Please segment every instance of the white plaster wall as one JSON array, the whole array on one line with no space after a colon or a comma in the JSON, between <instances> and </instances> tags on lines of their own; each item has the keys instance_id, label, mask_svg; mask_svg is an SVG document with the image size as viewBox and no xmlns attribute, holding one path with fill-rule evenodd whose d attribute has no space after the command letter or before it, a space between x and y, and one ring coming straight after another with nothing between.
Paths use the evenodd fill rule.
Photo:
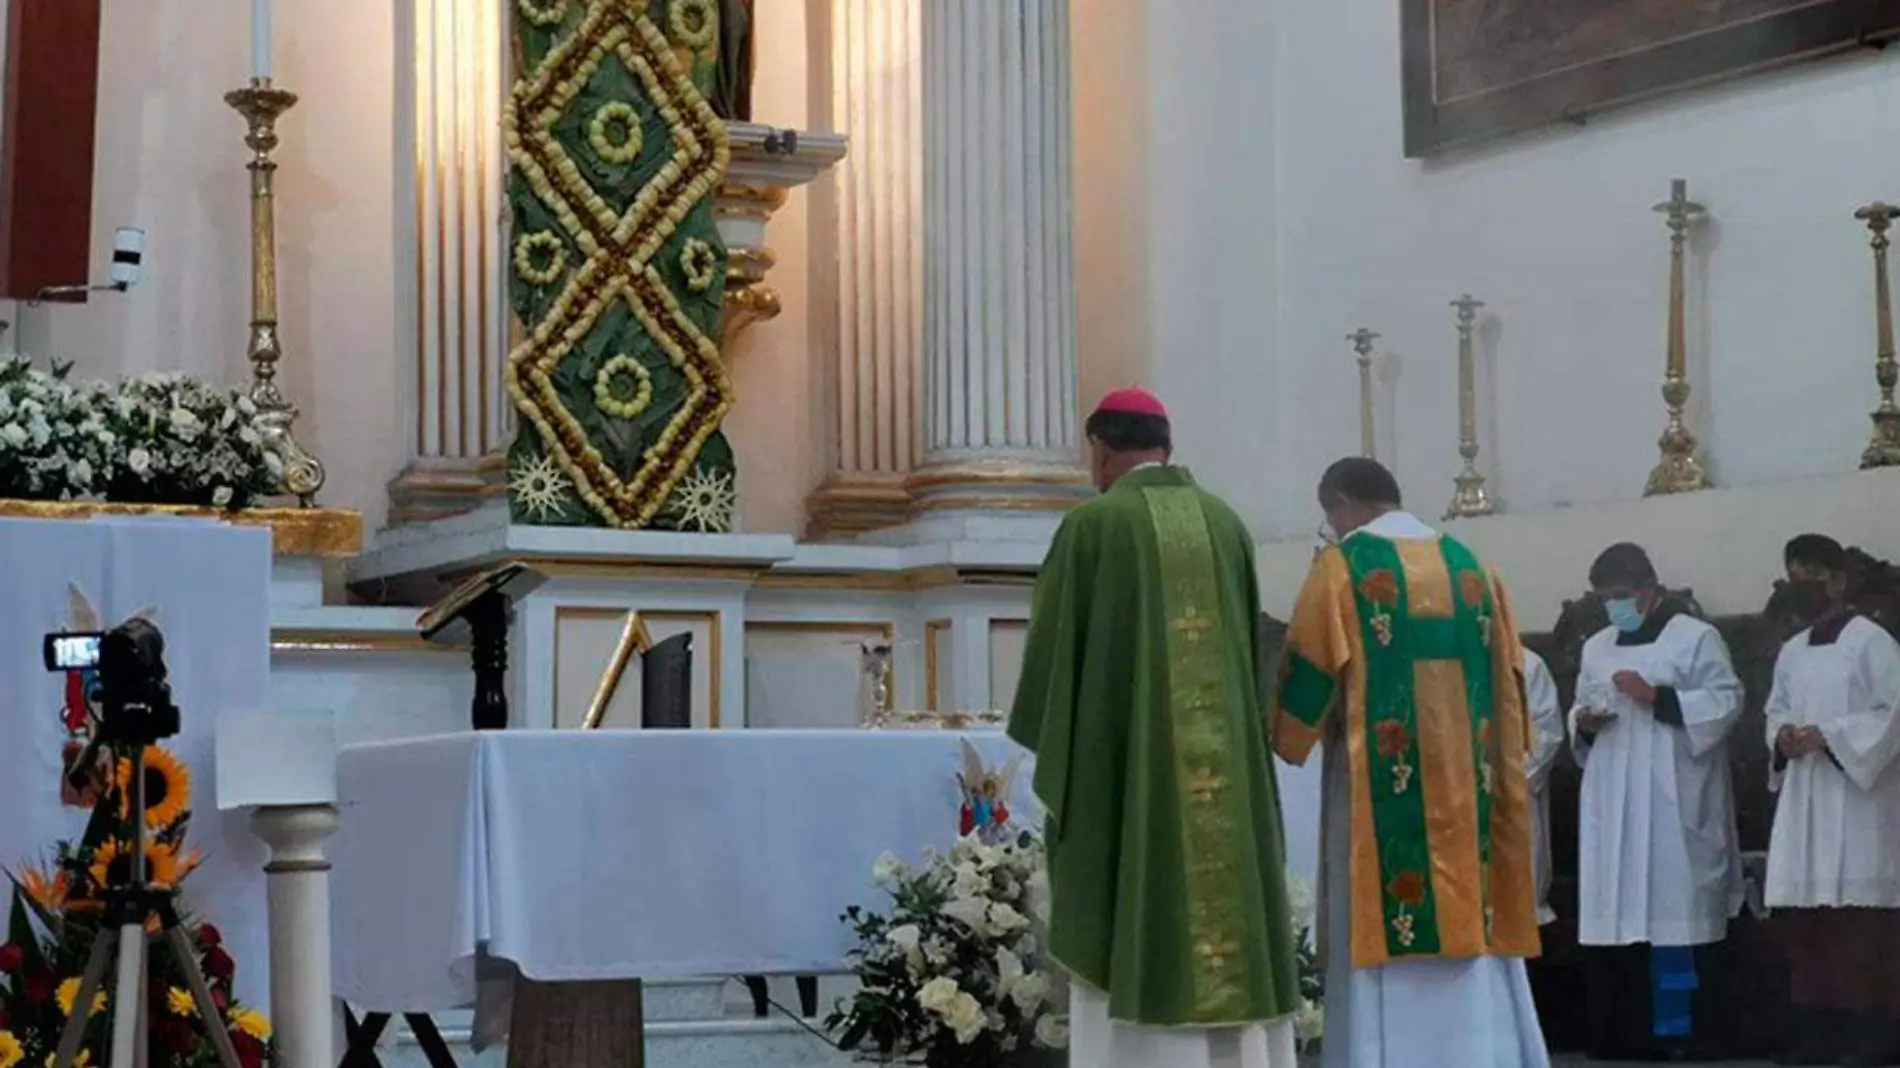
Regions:
<instances>
[{"instance_id":1,"label":"white plaster wall","mask_svg":"<svg viewBox=\"0 0 1900 1068\"><path fill-rule=\"evenodd\" d=\"M1264 0L1203 0L1189 20L1173 5L1150 0L1151 268L1154 380L1176 412L1186 458L1257 523L1263 538L1303 537L1318 520L1309 489L1326 462L1357 448L1356 378L1345 334L1361 324L1382 332L1381 441L1421 513L1441 511L1457 468L1453 299L1466 289L1488 302L1481 354L1496 374L1481 392L1482 431L1493 488L1511 511L1635 498L1656 455L1666 296L1666 230L1650 208L1682 176L1713 217L1695 252L1689 291L1695 423L1717 481L1729 487L1852 469L1868 434L1874 321L1866 234L1850 213L1877 196L1892 200L1893 118L1900 101L1900 56L1865 54L1743 80L1422 164L1401 159L1398 16L1395 5ZM1085 175L1113 163L1099 158L1078 168Z\"/></svg>"}]
</instances>

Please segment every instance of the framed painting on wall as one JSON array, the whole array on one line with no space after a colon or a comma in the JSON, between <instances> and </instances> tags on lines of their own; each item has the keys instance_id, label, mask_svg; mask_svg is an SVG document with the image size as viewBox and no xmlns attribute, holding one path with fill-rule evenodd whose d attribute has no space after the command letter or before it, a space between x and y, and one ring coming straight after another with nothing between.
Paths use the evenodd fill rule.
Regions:
<instances>
[{"instance_id":1,"label":"framed painting on wall","mask_svg":"<svg viewBox=\"0 0 1900 1068\"><path fill-rule=\"evenodd\" d=\"M1416 158L1456 145L1561 121L1581 121L1593 112L1669 91L1860 47L1877 46L1900 33L1900 0L1401 0L1405 156Z\"/></svg>"}]
</instances>

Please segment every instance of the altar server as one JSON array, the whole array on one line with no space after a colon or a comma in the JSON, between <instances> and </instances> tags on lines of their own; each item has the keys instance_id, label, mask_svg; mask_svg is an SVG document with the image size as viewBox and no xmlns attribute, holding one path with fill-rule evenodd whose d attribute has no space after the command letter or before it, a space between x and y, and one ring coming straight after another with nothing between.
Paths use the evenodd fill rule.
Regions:
<instances>
[{"instance_id":1,"label":"altar server","mask_svg":"<svg viewBox=\"0 0 1900 1068\"><path fill-rule=\"evenodd\" d=\"M1557 918L1547 903L1552 880L1548 787L1551 770L1561 752L1565 735L1564 717L1559 694L1546 662L1535 652L1525 648L1522 653L1524 690L1531 731L1531 750L1526 762L1526 772L1532 801L1535 897L1538 923L1542 927Z\"/></svg>"},{"instance_id":2,"label":"altar server","mask_svg":"<svg viewBox=\"0 0 1900 1068\"><path fill-rule=\"evenodd\" d=\"M1728 921L1741 909L1743 888L1730 778L1728 736L1742 710L1742 690L1720 634L1667 596L1644 549L1626 542L1606 549L1591 567L1590 584L1604 602L1612 624L1586 641L1570 724L1573 749L1583 766L1580 806L1580 945L1585 948L1590 1054L1597 1059L1636 1059L1702 1052L1708 1037L1696 1029L1711 999L1709 947L1725 938Z\"/></svg>"},{"instance_id":3,"label":"altar server","mask_svg":"<svg viewBox=\"0 0 1900 1068\"><path fill-rule=\"evenodd\" d=\"M1009 736L1037 754L1033 785L1048 814L1046 830L1052 898L1048 947L1071 974L1071 1063L1099 1068L1294 1068L1293 1013L1300 1007L1276 780L1264 733L1256 668L1259 613L1252 538L1237 514L1171 461L1171 425L1159 399L1133 388L1109 395L1086 422L1094 480L1102 495L1066 515L1037 579L1024 663L1009 723Z\"/></svg>"},{"instance_id":4,"label":"altar server","mask_svg":"<svg viewBox=\"0 0 1900 1068\"><path fill-rule=\"evenodd\" d=\"M1321 895L1326 959L1324 1065L1330 1068L1541 1068L1549 1063L1523 959L1538 952L1529 786L1525 770L1530 731L1522 696L1520 648L1506 590L1466 547L1402 510L1399 487L1388 470L1368 458L1335 463L1320 480L1317 498L1339 542L1315 559L1293 612L1272 723L1275 747L1290 762L1303 763L1323 740Z\"/></svg>"},{"instance_id":5,"label":"altar server","mask_svg":"<svg viewBox=\"0 0 1900 1068\"><path fill-rule=\"evenodd\" d=\"M1846 555L1837 541L1806 534L1788 543L1784 559L1795 597L1813 623L1784 645L1777 659L1766 714L1768 739L1773 752L1770 785L1779 790L1768 862L1765 900L1788 941L1792 1002L1805 1013L1792 1030L1804 1040L1788 1053L1803 1062L1889 1063L1892 1018L1900 1009L1900 839L1900 773L1893 767L1900 748L1900 646L1881 626L1853 612L1846 602Z\"/></svg>"}]
</instances>

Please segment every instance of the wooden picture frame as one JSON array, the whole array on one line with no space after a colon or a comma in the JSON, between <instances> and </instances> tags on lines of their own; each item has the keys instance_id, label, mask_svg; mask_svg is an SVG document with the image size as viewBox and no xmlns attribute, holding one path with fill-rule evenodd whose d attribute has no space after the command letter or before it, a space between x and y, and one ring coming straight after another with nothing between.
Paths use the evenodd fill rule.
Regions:
<instances>
[{"instance_id":1,"label":"wooden picture frame","mask_svg":"<svg viewBox=\"0 0 1900 1068\"><path fill-rule=\"evenodd\" d=\"M1878 47L1900 34L1900 0L1555 0L1400 0L1405 157L1420 158L1456 146L1563 121L1580 122L1598 111L1676 90L1863 47Z\"/></svg>"}]
</instances>

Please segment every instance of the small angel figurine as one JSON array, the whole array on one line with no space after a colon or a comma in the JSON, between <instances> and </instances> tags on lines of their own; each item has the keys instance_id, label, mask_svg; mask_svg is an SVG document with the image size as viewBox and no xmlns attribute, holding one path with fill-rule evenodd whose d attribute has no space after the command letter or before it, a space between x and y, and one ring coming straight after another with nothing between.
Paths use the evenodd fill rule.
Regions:
<instances>
[{"instance_id":1,"label":"small angel figurine","mask_svg":"<svg viewBox=\"0 0 1900 1068\"><path fill-rule=\"evenodd\" d=\"M965 739L961 741L964 769L959 778L963 799L960 816L960 833L965 836L974 834L987 845L998 845L1010 832L1008 826L1010 815L1008 800L1013 782L1022 761L1022 756L1013 757L1001 770L988 770L975 746Z\"/></svg>"}]
</instances>

